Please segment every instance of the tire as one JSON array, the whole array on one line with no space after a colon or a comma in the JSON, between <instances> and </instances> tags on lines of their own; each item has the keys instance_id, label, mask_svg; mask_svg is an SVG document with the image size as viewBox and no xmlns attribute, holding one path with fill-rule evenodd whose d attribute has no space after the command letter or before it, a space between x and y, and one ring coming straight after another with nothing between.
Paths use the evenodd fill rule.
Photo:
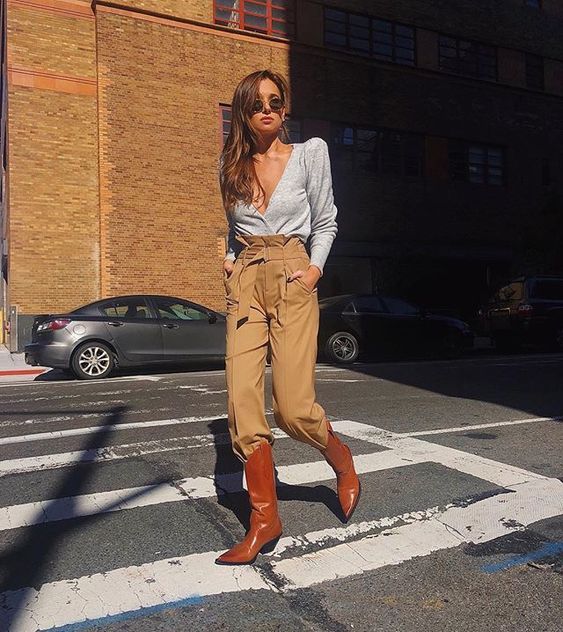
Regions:
<instances>
[{"instance_id":1,"label":"tire","mask_svg":"<svg viewBox=\"0 0 563 632\"><path fill-rule=\"evenodd\" d=\"M338 363L352 363L359 357L359 344L357 338L349 332L341 331L333 334L329 337L325 345L325 351L327 358L331 361Z\"/></svg>"},{"instance_id":2,"label":"tire","mask_svg":"<svg viewBox=\"0 0 563 632\"><path fill-rule=\"evenodd\" d=\"M113 352L108 346L103 343L95 341L91 341L83 344L74 352L71 362L72 371L77 378L85 380L102 379L108 377L114 369L114 364Z\"/></svg>"}]
</instances>

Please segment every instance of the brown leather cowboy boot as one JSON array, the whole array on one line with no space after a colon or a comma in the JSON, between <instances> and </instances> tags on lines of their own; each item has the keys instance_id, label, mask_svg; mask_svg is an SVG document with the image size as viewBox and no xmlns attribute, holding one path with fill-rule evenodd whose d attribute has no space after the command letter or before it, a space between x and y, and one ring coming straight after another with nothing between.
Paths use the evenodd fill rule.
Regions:
<instances>
[{"instance_id":1,"label":"brown leather cowboy boot","mask_svg":"<svg viewBox=\"0 0 563 632\"><path fill-rule=\"evenodd\" d=\"M329 438L327 447L322 452L328 462L336 473L337 479L337 493L346 523L350 519L356 507L359 500L361 489L360 482L354 468L354 463L350 450L335 434L328 419L327 421Z\"/></svg>"},{"instance_id":2,"label":"brown leather cowboy boot","mask_svg":"<svg viewBox=\"0 0 563 632\"><path fill-rule=\"evenodd\" d=\"M216 559L216 564L230 565L250 564L254 562L259 552L268 552L273 550L282 531L282 527L277 508L276 488L271 445L267 442L263 442L251 454L244 466L248 492L251 506L250 528L242 541Z\"/></svg>"}]
</instances>

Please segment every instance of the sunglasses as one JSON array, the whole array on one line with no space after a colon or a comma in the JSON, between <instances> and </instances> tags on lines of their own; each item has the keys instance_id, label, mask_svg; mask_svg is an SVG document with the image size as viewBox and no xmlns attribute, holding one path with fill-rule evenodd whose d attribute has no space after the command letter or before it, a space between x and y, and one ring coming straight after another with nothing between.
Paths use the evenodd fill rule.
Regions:
<instances>
[{"instance_id":1,"label":"sunglasses","mask_svg":"<svg viewBox=\"0 0 563 632\"><path fill-rule=\"evenodd\" d=\"M279 97L273 97L269 102L269 107L271 111L275 112L279 112L284 106L283 100ZM260 99L256 99L251 109L251 114L254 114L262 112L264 108L264 102Z\"/></svg>"}]
</instances>

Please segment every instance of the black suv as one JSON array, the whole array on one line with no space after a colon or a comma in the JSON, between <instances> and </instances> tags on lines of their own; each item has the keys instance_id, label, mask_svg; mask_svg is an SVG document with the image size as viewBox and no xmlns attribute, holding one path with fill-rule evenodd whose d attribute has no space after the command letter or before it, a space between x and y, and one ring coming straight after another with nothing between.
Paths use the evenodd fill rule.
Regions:
<instances>
[{"instance_id":1,"label":"black suv","mask_svg":"<svg viewBox=\"0 0 563 632\"><path fill-rule=\"evenodd\" d=\"M508 350L516 348L522 344L547 345L554 348L563 350L563 276L522 276L515 279L495 292L487 305L480 310L479 315L484 332L493 338L499 350Z\"/></svg>"}]
</instances>

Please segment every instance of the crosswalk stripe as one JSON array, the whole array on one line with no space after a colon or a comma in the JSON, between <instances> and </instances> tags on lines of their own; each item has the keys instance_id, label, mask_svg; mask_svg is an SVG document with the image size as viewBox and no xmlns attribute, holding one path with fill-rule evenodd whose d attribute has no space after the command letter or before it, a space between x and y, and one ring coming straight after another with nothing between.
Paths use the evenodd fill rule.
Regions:
<instances>
[{"instance_id":1,"label":"crosswalk stripe","mask_svg":"<svg viewBox=\"0 0 563 632\"><path fill-rule=\"evenodd\" d=\"M0 508L0 531L86 516L125 510L139 507L211 497L226 493L234 493L241 490L241 473L226 474L183 479L161 484L129 488L9 506ZM279 479L285 485L297 485L332 479L335 475L325 460L277 467ZM396 452L386 451L360 455L353 457L358 473L367 473L416 464L422 459L406 459Z\"/></svg>"},{"instance_id":2,"label":"crosswalk stripe","mask_svg":"<svg viewBox=\"0 0 563 632\"><path fill-rule=\"evenodd\" d=\"M106 424L81 428L74 428L63 430L10 436L0 438L0 445L9 445L34 441L41 441L76 436L88 435L93 433L137 429L194 423L226 420L226 414L218 414L210 416L200 416L175 418L137 422Z\"/></svg>"},{"instance_id":3,"label":"crosswalk stripe","mask_svg":"<svg viewBox=\"0 0 563 632\"><path fill-rule=\"evenodd\" d=\"M451 469L456 470L493 483L497 485L507 487L535 479L549 480L547 477L510 465L452 448L395 433L369 425L353 421L339 421L337 427L338 431L353 438L386 447L391 450L397 450L406 458L420 459L421 455L425 455L425 460L440 464Z\"/></svg>"},{"instance_id":4,"label":"crosswalk stripe","mask_svg":"<svg viewBox=\"0 0 563 632\"><path fill-rule=\"evenodd\" d=\"M453 548L467 542L482 543L512 532L536 521L552 517L557 508L536 500L557 496L559 511L563 511L563 484L556 479L536 480L517 486L513 493L477 501L468 513L467 508L453 507L437 514L428 509L420 520L385 531L381 534L322 548L317 551L279 560L271 558L269 574L265 574L256 566L231 567L217 566L213 561L220 552L214 551L173 558L45 584L38 589L30 588L7 592L0 596L0 622L18 632L30 632L88 621L94 624L110 623L112 617L126 613L149 614L155 606L181 607L186 601L223 593L262 589L278 592L286 592L396 564L440 550ZM507 516L515 517L516 523L506 521ZM304 538L304 544L310 540L308 533Z\"/></svg>"},{"instance_id":5,"label":"crosswalk stripe","mask_svg":"<svg viewBox=\"0 0 563 632\"><path fill-rule=\"evenodd\" d=\"M439 550L451 548L467 542L482 543L498 538L535 522L556 516L563 512L563 483L555 479L531 481L517 486L513 493L485 499L472 504L470 508L452 507L428 520L406 525L385 532L386 537L365 537L357 541L324 548L316 552L272 562L273 572L281 577L292 589L308 587L322 582L351 576L432 553Z\"/></svg>"},{"instance_id":6,"label":"crosswalk stripe","mask_svg":"<svg viewBox=\"0 0 563 632\"><path fill-rule=\"evenodd\" d=\"M563 416L556 416L552 417L539 417L510 420L480 424L461 426L448 427L429 430L424 430L404 433L400 433L400 436L405 437L432 436L431 435L454 433L485 429L533 423L559 421L563 420Z\"/></svg>"},{"instance_id":7,"label":"crosswalk stripe","mask_svg":"<svg viewBox=\"0 0 563 632\"><path fill-rule=\"evenodd\" d=\"M14 474L37 471L44 471L87 463L108 462L157 453L222 445L228 445L231 441L229 433L221 433L178 437L104 447L84 450L11 459L0 460L0 477ZM272 434L277 439L288 438L288 435L279 429L273 427Z\"/></svg>"}]
</instances>

